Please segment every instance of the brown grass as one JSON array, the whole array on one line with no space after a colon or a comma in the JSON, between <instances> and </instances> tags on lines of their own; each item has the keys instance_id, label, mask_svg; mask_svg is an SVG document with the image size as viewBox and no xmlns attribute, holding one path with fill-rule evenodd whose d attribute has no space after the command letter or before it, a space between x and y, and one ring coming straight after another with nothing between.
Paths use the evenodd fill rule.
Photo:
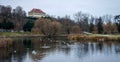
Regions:
<instances>
[{"instance_id":1,"label":"brown grass","mask_svg":"<svg viewBox=\"0 0 120 62\"><path fill-rule=\"evenodd\" d=\"M0 38L0 48L3 47L8 47L12 45L12 39L10 38Z\"/></svg>"},{"instance_id":2,"label":"brown grass","mask_svg":"<svg viewBox=\"0 0 120 62\"><path fill-rule=\"evenodd\" d=\"M106 36L93 36L87 35L75 34L72 34L68 35L68 37L69 40L84 41L120 41L120 37L116 37Z\"/></svg>"}]
</instances>

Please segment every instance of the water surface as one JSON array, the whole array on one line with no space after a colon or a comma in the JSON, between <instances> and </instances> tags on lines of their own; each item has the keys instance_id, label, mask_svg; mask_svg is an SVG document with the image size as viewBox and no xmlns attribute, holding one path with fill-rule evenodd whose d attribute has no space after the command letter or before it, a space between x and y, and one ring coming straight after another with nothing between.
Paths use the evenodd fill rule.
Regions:
<instances>
[{"instance_id":1,"label":"water surface","mask_svg":"<svg viewBox=\"0 0 120 62\"><path fill-rule=\"evenodd\" d=\"M94 42L76 42L65 40L61 39L63 40L48 39L34 38L26 38L24 39L14 39L13 46L8 48L0 48L0 62L120 62L120 45L119 43L115 43L111 42L106 43L100 42L102 43Z\"/></svg>"}]
</instances>

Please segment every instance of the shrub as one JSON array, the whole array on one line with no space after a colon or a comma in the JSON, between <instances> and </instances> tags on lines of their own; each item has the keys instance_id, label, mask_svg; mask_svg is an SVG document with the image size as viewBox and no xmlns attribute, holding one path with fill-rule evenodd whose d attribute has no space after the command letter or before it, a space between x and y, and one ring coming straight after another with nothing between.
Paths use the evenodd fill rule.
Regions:
<instances>
[{"instance_id":1,"label":"shrub","mask_svg":"<svg viewBox=\"0 0 120 62\"><path fill-rule=\"evenodd\" d=\"M12 45L12 39L10 38L0 38L0 47L8 47Z\"/></svg>"}]
</instances>

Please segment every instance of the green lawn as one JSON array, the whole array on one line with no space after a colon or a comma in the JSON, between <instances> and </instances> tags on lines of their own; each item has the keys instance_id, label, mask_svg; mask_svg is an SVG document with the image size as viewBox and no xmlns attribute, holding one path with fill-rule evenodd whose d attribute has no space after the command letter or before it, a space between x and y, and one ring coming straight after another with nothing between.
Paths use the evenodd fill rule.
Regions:
<instances>
[{"instance_id":1,"label":"green lawn","mask_svg":"<svg viewBox=\"0 0 120 62\"><path fill-rule=\"evenodd\" d=\"M28 35L32 33L29 32L0 32L0 36L18 36L27 34Z\"/></svg>"},{"instance_id":2,"label":"green lawn","mask_svg":"<svg viewBox=\"0 0 120 62\"><path fill-rule=\"evenodd\" d=\"M40 35L38 34L34 34L30 32L0 32L0 36L18 36L29 35L27 36L32 35ZM94 37L97 36L108 37L112 38L116 38L120 37L120 34L112 35L108 34L110 35L106 34L107 35L103 34L83 34L81 35L94 36Z\"/></svg>"}]
</instances>

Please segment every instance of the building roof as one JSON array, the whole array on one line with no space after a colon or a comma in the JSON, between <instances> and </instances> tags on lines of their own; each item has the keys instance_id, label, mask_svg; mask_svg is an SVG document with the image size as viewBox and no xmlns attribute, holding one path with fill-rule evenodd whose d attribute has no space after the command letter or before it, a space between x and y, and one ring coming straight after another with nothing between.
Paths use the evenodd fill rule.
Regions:
<instances>
[{"instance_id":1,"label":"building roof","mask_svg":"<svg viewBox=\"0 0 120 62\"><path fill-rule=\"evenodd\" d=\"M40 9L33 8L30 12L37 13L44 13L45 15L45 12L44 12Z\"/></svg>"}]
</instances>

